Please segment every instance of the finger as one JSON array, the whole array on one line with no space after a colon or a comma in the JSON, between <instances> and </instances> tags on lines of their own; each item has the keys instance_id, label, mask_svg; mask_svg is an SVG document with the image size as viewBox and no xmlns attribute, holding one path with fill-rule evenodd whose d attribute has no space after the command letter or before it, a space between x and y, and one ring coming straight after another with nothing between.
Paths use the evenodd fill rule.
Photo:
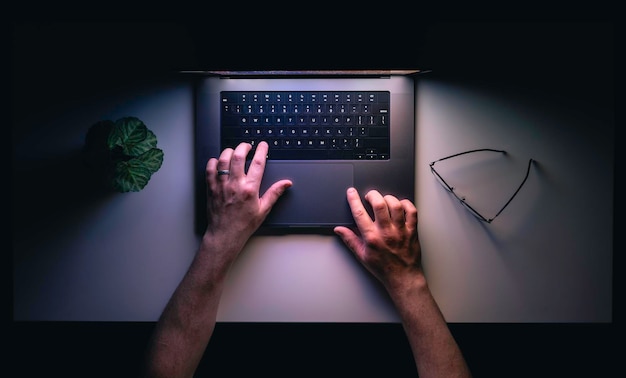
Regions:
<instances>
[{"instance_id":1,"label":"finger","mask_svg":"<svg viewBox=\"0 0 626 378\"><path fill-rule=\"evenodd\" d=\"M252 145L248 143L240 143L235 149L232 154L230 161L230 177L235 179L243 177L245 174L245 164L246 158L249 152L252 148Z\"/></svg>"},{"instance_id":2,"label":"finger","mask_svg":"<svg viewBox=\"0 0 626 378\"><path fill-rule=\"evenodd\" d=\"M215 158L210 158L207 163L206 168L206 178L207 186L210 192L215 192L216 187L217 183L217 170L218 160Z\"/></svg>"},{"instance_id":3,"label":"finger","mask_svg":"<svg viewBox=\"0 0 626 378\"><path fill-rule=\"evenodd\" d=\"M263 141L258 144L250 165L248 171L247 176L249 180L260 184L262 179L266 163L266 158L269 146L266 142Z\"/></svg>"},{"instance_id":4,"label":"finger","mask_svg":"<svg viewBox=\"0 0 626 378\"><path fill-rule=\"evenodd\" d=\"M288 188L292 186L292 182L289 180L281 180L271 185L259 199L260 207L261 212L268 214L271 209L280 197Z\"/></svg>"},{"instance_id":5,"label":"finger","mask_svg":"<svg viewBox=\"0 0 626 378\"><path fill-rule=\"evenodd\" d=\"M404 208L402 204L395 196L390 195L386 195L383 197L386 203L389 213L391 222L398 227L405 227L405 212Z\"/></svg>"},{"instance_id":6,"label":"finger","mask_svg":"<svg viewBox=\"0 0 626 378\"><path fill-rule=\"evenodd\" d=\"M412 230L416 230L418 221L417 210L415 206L412 202L407 199L403 199L401 202L404 210L405 216L406 227Z\"/></svg>"},{"instance_id":7,"label":"finger","mask_svg":"<svg viewBox=\"0 0 626 378\"><path fill-rule=\"evenodd\" d=\"M381 226L385 226L391 223L389 210L386 202L382 195L376 190L371 190L366 194L365 199L369 202L372 207L374 214L374 221Z\"/></svg>"},{"instance_id":8,"label":"finger","mask_svg":"<svg viewBox=\"0 0 626 378\"><path fill-rule=\"evenodd\" d=\"M347 199L354 219L357 226L362 233L370 230L373 226L373 222L369 215L365 209L361 200L359 194L355 188L349 188L347 191Z\"/></svg>"},{"instance_id":9,"label":"finger","mask_svg":"<svg viewBox=\"0 0 626 378\"><path fill-rule=\"evenodd\" d=\"M362 252L364 250L363 245L363 241L355 232L348 228L343 226L338 226L334 228L334 232L339 236L347 247L361 260L363 259Z\"/></svg>"},{"instance_id":10,"label":"finger","mask_svg":"<svg viewBox=\"0 0 626 378\"><path fill-rule=\"evenodd\" d=\"M225 148L222 152L219 157L217 162L215 175L217 175L217 171L224 170L230 170L230 167L232 155L234 151L230 148ZM221 175L217 177L223 177L222 181L223 180L226 179L226 181L229 177L229 175Z\"/></svg>"}]
</instances>

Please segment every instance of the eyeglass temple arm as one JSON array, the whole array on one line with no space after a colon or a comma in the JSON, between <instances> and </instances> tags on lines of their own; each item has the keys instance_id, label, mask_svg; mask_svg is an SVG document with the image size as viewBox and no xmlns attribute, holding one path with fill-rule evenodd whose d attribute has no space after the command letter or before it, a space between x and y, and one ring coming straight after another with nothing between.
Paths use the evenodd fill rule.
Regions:
<instances>
[{"instance_id":1,"label":"eyeglass temple arm","mask_svg":"<svg viewBox=\"0 0 626 378\"><path fill-rule=\"evenodd\" d=\"M514 198L523 186L528 178L529 176L530 168L532 164L535 160L531 158L528 163L526 174L523 180L517 189L507 202L505 204L492 219L495 219L508 205Z\"/></svg>"},{"instance_id":2,"label":"eyeglass temple arm","mask_svg":"<svg viewBox=\"0 0 626 378\"><path fill-rule=\"evenodd\" d=\"M494 149L484 148L482 149L477 149L466 151L452 155L445 157L441 158L430 163L431 167L432 166L437 162L449 159L458 156L475 152L485 151L500 152L506 154L506 150L500 150Z\"/></svg>"}]
</instances>

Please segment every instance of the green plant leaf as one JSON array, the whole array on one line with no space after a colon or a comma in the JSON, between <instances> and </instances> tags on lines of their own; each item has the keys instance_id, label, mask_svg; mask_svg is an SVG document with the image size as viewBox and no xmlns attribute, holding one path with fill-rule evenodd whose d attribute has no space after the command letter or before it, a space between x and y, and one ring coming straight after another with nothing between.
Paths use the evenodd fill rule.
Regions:
<instances>
[{"instance_id":1,"label":"green plant leaf","mask_svg":"<svg viewBox=\"0 0 626 378\"><path fill-rule=\"evenodd\" d=\"M137 157L149 151L157 146L157 139L155 134L151 131L147 130L145 139L135 144L128 143L123 147L123 151L126 155L133 156Z\"/></svg>"},{"instance_id":2,"label":"green plant leaf","mask_svg":"<svg viewBox=\"0 0 626 378\"><path fill-rule=\"evenodd\" d=\"M139 155L135 152L135 147L146 139L149 131L144 123L136 117L125 117L117 120L114 127L108 137L108 145L111 150L115 149L117 147L121 147L124 155L135 156ZM144 153L146 149L138 154Z\"/></svg>"},{"instance_id":3,"label":"green plant leaf","mask_svg":"<svg viewBox=\"0 0 626 378\"><path fill-rule=\"evenodd\" d=\"M151 174L159 170L163 162L164 154L162 150L157 148L152 148L136 158L137 159L143 162L146 167L151 171Z\"/></svg>"},{"instance_id":4,"label":"green plant leaf","mask_svg":"<svg viewBox=\"0 0 626 378\"><path fill-rule=\"evenodd\" d=\"M117 191L124 192L132 191L137 192L141 190L146 186L150 179L152 174L159 170L162 164L164 155L163 151L157 148L152 148L139 156L126 161L122 161L117 163L113 179L113 186Z\"/></svg>"},{"instance_id":5,"label":"green plant leaf","mask_svg":"<svg viewBox=\"0 0 626 378\"><path fill-rule=\"evenodd\" d=\"M130 191L137 192L143 189L150 179L152 172L146 165L144 162L138 159L133 159L126 161L121 161L116 164L114 177L112 183L114 189L120 192L128 192Z\"/></svg>"}]
</instances>

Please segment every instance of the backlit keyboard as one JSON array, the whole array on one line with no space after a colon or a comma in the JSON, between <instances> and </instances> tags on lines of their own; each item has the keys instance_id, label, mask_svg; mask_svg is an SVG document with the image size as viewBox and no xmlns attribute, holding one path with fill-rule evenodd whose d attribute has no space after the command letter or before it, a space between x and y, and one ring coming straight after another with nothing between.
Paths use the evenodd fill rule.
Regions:
<instances>
[{"instance_id":1,"label":"backlit keyboard","mask_svg":"<svg viewBox=\"0 0 626 378\"><path fill-rule=\"evenodd\" d=\"M390 95L388 91L274 91L260 92L224 91L221 95L221 148L235 147L241 142L248 142L254 146L262 140L270 144L268 159L281 160L334 160L357 159L388 160L390 156Z\"/></svg>"}]
</instances>

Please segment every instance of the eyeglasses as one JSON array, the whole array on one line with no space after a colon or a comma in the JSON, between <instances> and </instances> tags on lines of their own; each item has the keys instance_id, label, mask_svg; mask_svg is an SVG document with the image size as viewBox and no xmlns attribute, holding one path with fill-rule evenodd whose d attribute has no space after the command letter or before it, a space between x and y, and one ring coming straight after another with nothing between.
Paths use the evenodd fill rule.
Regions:
<instances>
[{"instance_id":1,"label":"eyeglasses","mask_svg":"<svg viewBox=\"0 0 626 378\"><path fill-rule=\"evenodd\" d=\"M494 152L506 154L506 151L493 149L476 149L459 153L442 158L432 162L429 164L431 171L443 187L455 196L465 208L477 218L487 223L491 223L508 205L518 193L526 181L529 175L531 166L534 161L531 157L529 160L525 176L522 182L502 208L492 217L488 218L482 215L465 201L465 198L460 196L455 192L454 187L450 186L434 168L435 163L462 155L483 151Z\"/></svg>"}]
</instances>

